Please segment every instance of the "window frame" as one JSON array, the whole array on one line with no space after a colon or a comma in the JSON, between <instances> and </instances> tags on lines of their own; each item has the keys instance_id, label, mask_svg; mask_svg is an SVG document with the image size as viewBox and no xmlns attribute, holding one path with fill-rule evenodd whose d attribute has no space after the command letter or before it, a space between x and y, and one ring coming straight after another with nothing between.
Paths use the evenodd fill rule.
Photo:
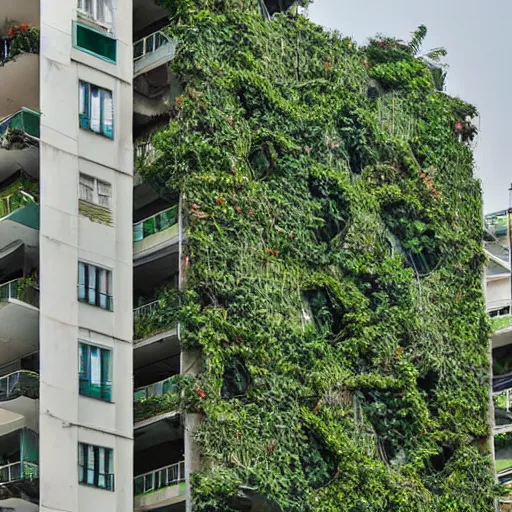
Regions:
<instances>
[{"instance_id":1,"label":"window frame","mask_svg":"<svg viewBox=\"0 0 512 512\"><path fill-rule=\"evenodd\" d=\"M114 466L114 459L113 448L95 445L79 441L78 444L78 478L79 484L94 487L100 489L111 491L115 491ZM103 477L103 485L101 485L101 477ZM103 471L99 471L103 465Z\"/></svg>"},{"instance_id":2,"label":"window frame","mask_svg":"<svg viewBox=\"0 0 512 512\"><path fill-rule=\"evenodd\" d=\"M77 294L78 301L93 306L98 307L104 310L113 312L113 285L112 270L84 261L78 261Z\"/></svg>"},{"instance_id":3,"label":"window frame","mask_svg":"<svg viewBox=\"0 0 512 512\"><path fill-rule=\"evenodd\" d=\"M79 127L86 130L105 137L114 141L114 106L113 91L90 83L83 80L79 80ZM100 113L99 111L99 130L92 128L92 105L93 89L98 91ZM109 93L112 104L111 108L112 114L110 132L109 134L105 122L105 101Z\"/></svg>"},{"instance_id":4,"label":"window frame","mask_svg":"<svg viewBox=\"0 0 512 512\"><path fill-rule=\"evenodd\" d=\"M108 63L116 65L117 63L117 39L113 35L97 29L85 23L77 21L72 22L73 47L77 50L85 53L102 60ZM110 58L95 52L78 44L78 31L79 27L88 30L97 34L103 37L113 40L115 43L114 59ZM98 24L102 22L93 21ZM89 16L86 15L88 20ZM79 12L84 12L80 10Z\"/></svg>"},{"instance_id":5,"label":"window frame","mask_svg":"<svg viewBox=\"0 0 512 512\"><path fill-rule=\"evenodd\" d=\"M81 339L79 339L79 370L78 374L79 382L79 395L106 402L112 402L113 374L113 349L97 345ZM93 379L93 350L98 351L97 358L99 368L99 384L94 384ZM95 385L99 387L99 396L91 392L87 392L86 389L90 389ZM85 358L85 368L82 367Z\"/></svg>"},{"instance_id":6,"label":"window frame","mask_svg":"<svg viewBox=\"0 0 512 512\"><path fill-rule=\"evenodd\" d=\"M113 200L112 193L112 184L100 179L85 173L79 172L79 200L85 201L89 203L112 211L112 204ZM81 178L83 177L87 179L92 180L92 200L82 197L82 183ZM110 195L100 194L100 185L107 186L110 188ZM108 197L108 207L100 203L100 197Z\"/></svg>"}]
</instances>

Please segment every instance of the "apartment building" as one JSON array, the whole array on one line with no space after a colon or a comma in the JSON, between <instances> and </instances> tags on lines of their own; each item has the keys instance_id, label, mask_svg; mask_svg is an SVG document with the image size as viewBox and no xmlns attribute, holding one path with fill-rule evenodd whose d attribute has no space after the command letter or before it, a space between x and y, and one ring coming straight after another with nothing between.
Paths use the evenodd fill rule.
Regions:
<instances>
[{"instance_id":1,"label":"apartment building","mask_svg":"<svg viewBox=\"0 0 512 512\"><path fill-rule=\"evenodd\" d=\"M512 485L512 333L512 291L510 249L510 210L505 210L485 216L484 242L488 261L486 269L486 295L487 309L490 316L493 330L492 339L492 391L494 410L494 418L493 433L496 473L498 482L508 485ZM508 498L502 499L500 505L500 510L512 510L512 494Z\"/></svg>"},{"instance_id":2,"label":"apartment building","mask_svg":"<svg viewBox=\"0 0 512 512\"><path fill-rule=\"evenodd\" d=\"M183 365L176 322L161 313L179 285L179 252L183 236L179 227L178 196L161 198L134 174L134 160L139 167L155 155L148 137L164 121L174 89L168 67L177 45L160 30L169 23L167 12L150 0L3 0L0 6L0 476L0 510L21 512L44 511L99 511L156 510L170 512L185 510L186 487L185 458L185 420L171 407L175 380Z\"/></svg>"}]
</instances>

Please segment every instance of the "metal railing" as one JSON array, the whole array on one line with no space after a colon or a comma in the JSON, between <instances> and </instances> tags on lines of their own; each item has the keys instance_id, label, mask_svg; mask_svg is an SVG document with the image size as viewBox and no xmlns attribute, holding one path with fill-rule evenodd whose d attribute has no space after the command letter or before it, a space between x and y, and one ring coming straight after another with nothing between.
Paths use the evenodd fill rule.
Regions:
<instances>
[{"instance_id":1,"label":"metal railing","mask_svg":"<svg viewBox=\"0 0 512 512\"><path fill-rule=\"evenodd\" d=\"M0 485L22 480L34 480L39 477L37 464L30 462L15 462L0 467Z\"/></svg>"},{"instance_id":2,"label":"metal railing","mask_svg":"<svg viewBox=\"0 0 512 512\"><path fill-rule=\"evenodd\" d=\"M157 158L158 154L157 150L156 150L151 141L145 141L147 142L140 143L135 146L135 159L142 162L147 165L151 164Z\"/></svg>"},{"instance_id":3,"label":"metal railing","mask_svg":"<svg viewBox=\"0 0 512 512\"><path fill-rule=\"evenodd\" d=\"M177 224L177 205L174 206L133 224L133 241L135 242L140 241L152 235L163 231Z\"/></svg>"},{"instance_id":4,"label":"metal railing","mask_svg":"<svg viewBox=\"0 0 512 512\"><path fill-rule=\"evenodd\" d=\"M133 57L134 63L147 55L155 52L160 48L167 45L171 60L173 58L174 58L177 42L171 39L162 32L161 31L157 31L137 41L133 45Z\"/></svg>"},{"instance_id":5,"label":"metal railing","mask_svg":"<svg viewBox=\"0 0 512 512\"><path fill-rule=\"evenodd\" d=\"M134 493L136 496L148 493L167 487L179 484L181 482L185 481L185 462L183 461L143 474L134 478Z\"/></svg>"},{"instance_id":6,"label":"metal railing","mask_svg":"<svg viewBox=\"0 0 512 512\"><path fill-rule=\"evenodd\" d=\"M172 376L161 381L139 388L134 391L134 401L137 401L145 399L156 396L162 396L177 389L177 376Z\"/></svg>"},{"instance_id":7,"label":"metal railing","mask_svg":"<svg viewBox=\"0 0 512 512\"><path fill-rule=\"evenodd\" d=\"M12 299L16 299L31 305L35 307L39 307L39 290L34 285L26 283L26 281L20 279L16 279L0 285L0 301L8 301Z\"/></svg>"},{"instance_id":8,"label":"metal railing","mask_svg":"<svg viewBox=\"0 0 512 512\"><path fill-rule=\"evenodd\" d=\"M10 374L0 377L0 402L14 399L22 395L31 398L37 398L39 395L39 375L34 372L24 370L20 370Z\"/></svg>"},{"instance_id":9,"label":"metal railing","mask_svg":"<svg viewBox=\"0 0 512 512\"><path fill-rule=\"evenodd\" d=\"M24 132L25 134L38 139L40 136L40 113L25 107L22 108L22 109L0 122L0 136L3 136L7 130L15 130Z\"/></svg>"},{"instance_id":10,"label":"metal railing","mask_svg":"<svg viewBox=\"0 0 512 512\"><path fill-rule=\"evenodd\" d=\"M158 299L154 301L134 309L133 312L134 322L143 318L151 315L155 311L161 308L162 304L162 299Z\"/></svg>"}]
</instances>

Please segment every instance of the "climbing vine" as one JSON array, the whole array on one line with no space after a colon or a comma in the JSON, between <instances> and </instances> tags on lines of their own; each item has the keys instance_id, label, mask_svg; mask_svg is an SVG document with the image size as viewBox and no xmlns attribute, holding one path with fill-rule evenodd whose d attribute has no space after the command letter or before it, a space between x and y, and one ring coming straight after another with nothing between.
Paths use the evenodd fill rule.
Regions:
<instances>
[{"instance_id":1,"label":"climbing vine","mask_svg":"<svg viewBox=\"0 0 512 512\"><path fill-rule=\"evenodd\" d=\"M266 22L256 0L164 0L172 16L168 34L179 41L177 56L171 65L183 91L169 113L169 124L151 138L159 157L141 173L163 195L180 189L188 238L184 258L185 289L179 314L183 346L200 352L204 368L195 381L197 393L185 395L183 407L200 413L201 420L195 435L203 464L192 480L195 512L233 511L241 489L249 489L266 500L267 508L289 512L316 511L436 511L493 511L494 484L488 445L488 323L482 295L481 190L473 175L471 139L461 137L456 128L477 113L473 107L440 91L429 66L416 55L421 33L409 45L378 36L364 48L334 32L328 32L296 13L278 13Z\"/></svg>"}]
</instances>

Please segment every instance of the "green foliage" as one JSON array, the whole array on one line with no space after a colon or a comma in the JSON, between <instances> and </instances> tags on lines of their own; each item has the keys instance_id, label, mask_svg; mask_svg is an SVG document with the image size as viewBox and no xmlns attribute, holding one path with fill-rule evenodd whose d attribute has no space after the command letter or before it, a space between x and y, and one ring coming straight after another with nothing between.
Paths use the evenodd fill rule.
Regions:
<instances>
[{"instance_id":1,"label":"green foliage","mask_svg":"<svg viewBox=\"0 0 512 512\"><path fill-rule=\"evenodd\" d=\"M475 448L488 433L488 322L483 305L481 274L483 266L481 192L472 172L472 150L458 140L453 124L474 107L436 91L428 67L405 43L395 42L371 52L336 33L328 33L301 16L277 15L268 23L261 18L256 0L196 1L168 0L173 20L168 33L181 42L172 69L185 88L171 111L169 125L151 138L159 157L143 171L144 178L165 195L176 189L182 191L187 231L185 291L180 313L183 346L201 352L203 369L182 407L200 412L202 420L195 435L205 462L201 472L193 476L194 511L231 511L240 485L249 486L282 511L480 512L493 510L494 482L486 448ZM382 103L366 96L371 77L393 95L383 119ZM222 392L226 378L239 390L233 393ZM395 118L403 117L402 129L395 129Z\"/></svg>"},{"instance_id":2,"label":"green foliage","mask_svg":"<svg viewBox=\"0 0 512 512\"><path fill-rule=\"evenodd\" d=\"M179 307L179 296L176 290L172 287L166 287L157 291L156 298L159 302L155 307L143 312L134 319L134 339L139 340L166 330L170 329L175 326L178 319Z\"/></svg>"},{"instance_id":3,"label":"green foliage","mask_svg":"<svg viewBox=\"0 0 512 512\"><path fill-rule=\"evenodd\" d=\"M509 327L512 325L512 316L508 315L506 316L499 316L491 318L491 326L492 332L496 332Z\"/></svg>"}]
</instances>

